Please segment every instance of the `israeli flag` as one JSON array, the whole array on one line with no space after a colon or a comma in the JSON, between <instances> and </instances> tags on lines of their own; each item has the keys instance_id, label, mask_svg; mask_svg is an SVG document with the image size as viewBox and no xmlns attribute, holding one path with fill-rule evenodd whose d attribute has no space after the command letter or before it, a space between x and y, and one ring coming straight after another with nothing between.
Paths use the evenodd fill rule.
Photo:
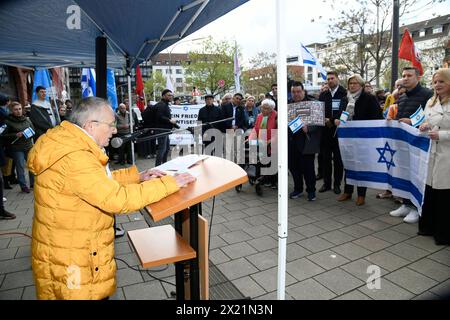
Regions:
<instances>
[{"instance_id":1,"label":"israeli flag","mask_svg":"<svg viewBox=\"0 0 450 320\"><path fill-rule=\"evenodd\" d=\"M27 139L28 139L35 135L35 134L34 130L30 127L26 128L23 132L24 137Z\"/></svg>"},{"instance_id":2,"label":"israeli flag","mask_svg":"<svg viewBox=\"0 0 450 320\"><path fill-rule=\"evenodd\" d=\"M83 68L82 71L81 81L82 97L83 98L94 96L96 96L96 78L95 69L91 68Z\"/></svg>"},{"instance_id":3,"label":"israeli flag","mask_svg":"<svg viewBox=\"0 0 450 320\"><path fill-rule=\"evenodd\" d=\"M344 165L347 183L356 186L362 186L382 190L391 190L394 195L411 200L420 212L423 203L428 167L429 152L432 141L426 136L421 135L419 130L411 126L397 121L377 120L369 121L351 121L340 126L338 136L340 151Z\"/></svg>"},{"instance_id":4,"label":"israeli flag","mask_svg":"<svg viewBox=\"0 0 450 320\"><path fill-rule=\"evenodd\" d=\"M425 118L425 113L421 105L419 107L414 114L410 116L412 126L417 128L419 126L424 122Z\"/></svg>"},{"instance_id":5,"label":"israeli flag","mask_svg":"<svg viewBox=\"0 0 450 320\"><path fill-rule=\"evenodd\" d=\"M344 110L341 114L340 119L340 120L344 125L348 120L350 114L348 113L350 112L345 111Z\"/></svg>"},{"instance_id":6,"label":"israeli flag","mask_svg":"<svg viewBox=\"0 0 450 320\"><path fill-rule=\"evenodd\" d=\"M302 120L300 116L298 116L298 117L288 123L288 125L292 133L296 133L299 130L304 126L304 122Z\"/></svg>"},{"instance_id":7,"label":"israeli flag","mask_svg":"<svg viewBox=\"0 0 450 320\"><path fill-rule=\"evenodd\" d=\"M327 77L327 73L326 71L321 64L306 47L302 44L301 45L301 53L304 65L310 65L317 68L321 74L321 75L324 81Z\"/></svg>"}]
</instances>

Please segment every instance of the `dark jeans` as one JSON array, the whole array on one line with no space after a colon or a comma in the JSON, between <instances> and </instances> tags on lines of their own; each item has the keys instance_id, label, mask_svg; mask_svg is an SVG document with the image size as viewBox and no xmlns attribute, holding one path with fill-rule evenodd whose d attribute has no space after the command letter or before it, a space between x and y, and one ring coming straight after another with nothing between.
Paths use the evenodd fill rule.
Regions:
<instances>
[{"instance_id":1,"label":"dark jeans","mask_svg":"<svg viewBox=\"0 0 450 320\"><path fill-rule=\"evenodd\" d=\"M450 204L450 189L434 189L430 186L426 185L424 201L422 208L422 213L419 220L419 231L426 234L433 235L435 240L440 243L450 245L450 216L449 212Z\"/></svg>"},{"instance_id":2,"label":"dark jeans","mask_svg":"<svg viewBox=\"0 0 450 320\"><path fill-rule=\"evenodd\" d=\"M170 148L170 140L168 135L165 136L157 138L158 144L158 150L157 152L155 166L158 166L163 163L167 162L167 159Z\"/></svg>"},{"instance_id":3,"label":"dark jeans","mask_svg":"<svg viewBox=\"0 0 450 320\"><path fill-rule=\"evenodd\" d=\"M10 153L15 163L16 170L20 187L23 188L27 186L25 176L25 166L29 150L25 150L27 151L11 151ZM33 187L34 183L34 177L33 175L30 171L29 174L30 187Z\"/></svg>"},{"instance_id":4,"label":"dark jeans","mask_svg":"<svg viewBox=\"0 0 450 320\"><path fill-rule=\"evenodd\" d=\"M322 138L321 147L323 174L324 185L328 187L332 187L332 173L334 167L334 186L340 186L342 181L343 175L343 165L339 148L338 140L332 136L326 136ZM326 133L327 135L331 134L329 127Z\"/></svg>"},{"instance_id":5,"label":"dark jeans","mask_svg":"<svg viewBox=\"0 0 450 320\"><path fill-rule=\"evenodd\" d=\"M125 156L128 163L129 163L133 162L132 161L131 142L132 141L129 141L124 143L119 147L118 152L119 155L118 162L123 163L125 162Z\"/></svg>"},{"instance_id":6,"label":"dark jeans","mask_svg":"<svg viewBox=\"0 0 450 320\"><path fill-rule=\"evenodd\" d=\"M354 188L354 186L346 183L345 182L344 193L349 194L353 194ZM366 195L367 187L357 187L357 195L360 196L365 197Z\"/></svg>"},{"instance_id":7,"label":"dark jeans","mask_svg":"<svg viewBox=\"0 0 450 320\"><path fill-rule=\"evenodd\" d=\"M314 164L315 156L314 154L308 155L301 154L301 153L294 149L290 154L289 161L289 169L293 177L294 183L294 190L299 192L303 192L303 179L305 180L306 188L307 193L315 192L316 190L315 186L316 182Z\"/></svg>"}]
</instances>

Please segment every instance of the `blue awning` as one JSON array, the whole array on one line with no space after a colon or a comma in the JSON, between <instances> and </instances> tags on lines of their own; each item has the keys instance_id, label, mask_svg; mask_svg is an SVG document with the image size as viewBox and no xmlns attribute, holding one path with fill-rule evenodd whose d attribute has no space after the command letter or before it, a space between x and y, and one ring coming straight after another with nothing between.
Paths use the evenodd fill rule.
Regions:
<instances>
[{"instance_id":1,"label":"blue awning","mask_svg":"<svg viewBox=\"0 0 450 320\"><path fill-rule=\"evenodd\" d=\"M47 67L62 66L95 66L95 38L102 35L108 38L108 67L125 67L127 57L133 66L144 61L185 37L249 0L133 0L127 1L119 0L4 0L0 4L0 64ZM74 9L77 5L80 9L80 28L70 29L74 25Z\"/></svg>"}]
</instances>

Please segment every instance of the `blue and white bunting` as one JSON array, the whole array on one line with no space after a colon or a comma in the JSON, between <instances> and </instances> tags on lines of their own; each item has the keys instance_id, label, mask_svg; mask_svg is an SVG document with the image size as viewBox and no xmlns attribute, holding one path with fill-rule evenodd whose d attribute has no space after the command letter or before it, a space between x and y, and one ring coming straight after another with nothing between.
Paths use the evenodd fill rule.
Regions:
<instances>
[{"instance_id":1,"label":"blue and white bunting","mask_svg":"<svg viewBox=\"0 0 450 320\"><path fill-rule=\"evenodd\" d=\"M344 164L347 184L367 187L382 190L391 190L393 194L402 198L410 199L420 212L423 203L428 167L429 152L432 141L426 136L421 135L418 129L400 122L383 120L371 120L369 121L350 121L339 126L339 144L342 160Z\"/></svg>"},{"instance_id":2,"label":"blue and white bunting","mask_svg":"<svg viewBox=\"0 0 450 320\"><path fill-rule=\"evenodd\" d=\"M411 125L414 127L418 127L419 126L424 122L425 118L425 113L421 105L419 107L414 114L410 116L411 121Z\"/></svg>"},{"instance_id":3,"label":"blue and white bunting","mask_svg":"<svg viewBox=\"0 0 450 320\"><path fill-rule=\"evenodd\" d=\"M288 123L288 125L292 133L296 133L299 130L304 126L304 122L302 120L300 116L298 116L298 117Z\"/></svg>"}]
</instances>

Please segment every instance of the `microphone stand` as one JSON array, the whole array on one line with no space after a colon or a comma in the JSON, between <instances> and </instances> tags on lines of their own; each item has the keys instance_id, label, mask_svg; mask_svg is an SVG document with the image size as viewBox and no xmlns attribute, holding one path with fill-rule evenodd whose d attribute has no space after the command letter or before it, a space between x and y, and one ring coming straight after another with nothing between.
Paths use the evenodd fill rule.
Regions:
<instances>
[{"instance_id":1,"label":"microphone stand","mask_svg":"<svg viewBox=\"0 0 450 320\"><path fill-rule=\"evenodd\" d=\"M211 122L202 123L201 125L193 126L195 127L190 127L190 131L189 129L179 129L175 130L159 128L147 128L145 129L160 130L170 130L169 132L165 132L147 136L145 137L140 137L142 138L136 137L134 140L135 143L138 143L151 140L168 135L188 131L191 133L193 133L194 128L202 127L208 125L219 123L231 120L235 119L233 118L235 117L232 117L228 118Z\"/></svg>"}]
</instances>

